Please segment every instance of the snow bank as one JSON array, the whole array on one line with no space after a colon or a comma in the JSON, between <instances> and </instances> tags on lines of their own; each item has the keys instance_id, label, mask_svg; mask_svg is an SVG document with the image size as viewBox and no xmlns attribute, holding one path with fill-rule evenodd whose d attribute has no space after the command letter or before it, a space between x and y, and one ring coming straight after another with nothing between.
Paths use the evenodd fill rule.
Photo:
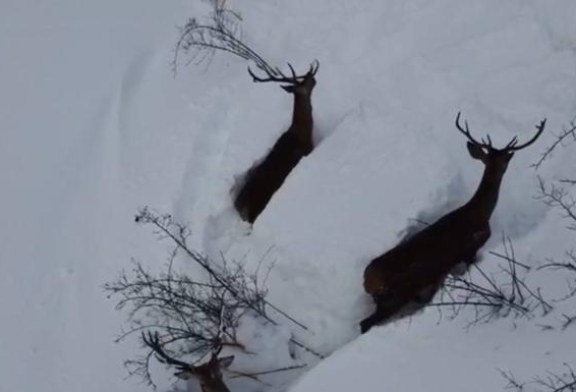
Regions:
<instances>
[{"instance_id":1,"label":"snow bank","mask_svg":"<svg viewBox=\"0 0 576 392\"><path fill-rule=\"evenodd\" d=\"M207 3L98 2L91 5L62 0L48 6L8 0L0 17L1 34L0 95L0 170L2 227L0 290L3 313L0 335L0 391L141 390L141 386L125 381L121 361L134 355L135 345L114 346L112 339L122 323L99 287L127 265L132 256L156 266L165 258L165 247L130 222L138 206L149 205L191 224L194 246L214 257L244 258L252 269L272 267L268 281L271 301L309 326L307 332L287 323L278 330L258 329L259 337L246 332L246 338L272 366L288 360L282 344L289 333L326 355L349 343L307 375L294 390L345 390L355 386L400 390L492 390L503 387L497 369L512 370L525 379L570 359L572 332L541 332L536 321L503 321L465 331L463 321L438 323L433 309L358 338L357 322L372 309L361 287L362 270L369 260L393 246L416 219L431 221L469 198L480 179L482 166L468 157L463 139L452 126L460 109L478 137L489 132L496 145L506 144L514 135L527 139L540 119L548 117L548 129L536 145L517 154L509 168L493 220L494 237L485 250L496 247L503 232L512 238L519 258L535 266L548 256L560 257L571 240L558 213L534 200L536 177L528 167L576 112L575 4L571 1L433 1L411 0L310 2L305 0L227 2L241 14L245 40L274 64L292 63L301 71L315 58L321 63L313 99L317 147L293 172L252 229L240 222L231 208L230 190L239 176L264 155L290 122L291 98L276 86L252 84L242 61L218 54L209 65L182 68L174 79L169 66L176 32L174 26L206 11ZM543 177L571 175L575 161L570 151L562 151L539 171ZM272 386L246 381L230 381L235 390L282 389L302 372L293 372L266 379ZM559 287L557 274L542 277L542 288ZM255 365L248 356L234 363L239 369ZM296 360L313 364L314 359L298 351ZM554 314L542 322L555 324Z\"/></svg>"}]
</instances>

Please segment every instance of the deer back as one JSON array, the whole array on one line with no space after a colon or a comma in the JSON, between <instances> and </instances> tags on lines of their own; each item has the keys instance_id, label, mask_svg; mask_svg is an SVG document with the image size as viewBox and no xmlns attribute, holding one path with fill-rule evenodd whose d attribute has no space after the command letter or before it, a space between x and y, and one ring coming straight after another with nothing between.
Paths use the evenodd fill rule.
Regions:
<instances>
[{"instance_id":1,"label":"deer back","mask_svg":"<svg viewBox=\"0 0 576 392\"><path fill-rule=\"evenodd\" d=\"M265 208L274 194L282 185L287 177L303 156L308 154L307 150L303 149L298 141L292 133L285 132L277 141L271 151L264 159L264 160L249 170L244 179L244 183L236 197L234 203L236 209L244 220L253 223L260 214Z\"/></svg>"},{"instance_id":2,"label":"deer back","mask_svg":"<svg viewBox=\"0 0 576 392\"><path fill-rule=\"evenodd\" d=\"M286 76L276 69L266 70L267 78L258 77L249 69L250 74L255 82L274 82L283 83L282 88L289 93L294 95L292 122L288 130L283 133L263 160L251 168L247 173L234 201L234 205L240 216L248 222L253 223L266 206L274 194L282 185L289 174L302 158L312 152L313 148L312 132L313 126L311 95L316 83L315 76L319 66L317 62L311 65L309 70L304 76L297 76L292 66L289 64L292 76Z\"/></svg>"},{"instance_id":3,"label":"deer back","mask_svg":"<svg viewBox=\"0 0 576 392\"><path fill-rule=\"evenodd\" d=\"M490 227L484 222L475 222L456 210L404 241L382 255L372 260L364 272L364 281L365 289L369 294L378 295L383 295L387 292L401 293L406 292L403 296L408 296L426 287L429 283L443 278L453 267L462 262L474 257L477 251L488 239L490 235Z\"/></svg>"}]
</instances>

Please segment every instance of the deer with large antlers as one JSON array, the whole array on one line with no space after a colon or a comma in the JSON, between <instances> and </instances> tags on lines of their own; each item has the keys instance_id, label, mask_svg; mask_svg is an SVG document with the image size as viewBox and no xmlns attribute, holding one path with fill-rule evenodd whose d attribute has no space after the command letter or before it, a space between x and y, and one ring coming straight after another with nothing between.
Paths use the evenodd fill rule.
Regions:
<instances>
[{"instance_id":1,"label":"deer with large antlers","mask_svg":"<svg viewBox=\"0 0 576 392\"><path fill-rule=\"evenodd\" d=\"M158 333L154 333L148 332L148 334L142 333L142 342L153 351L158 361L165 364L174 366L178 370L174 375L181 379L189 379L193 377L197 379L200 383L202 392L230 392L228 388L222 379L222 374L221 369L227 368L232 362L235 356L229 356L218 358L218 355L221 350L222 346L212 353L209 361L201 365L196 366L176 359L168 355L163 348Z\"/></svg>"},{"instance_id":2,"label":"deer with large antlers","mask_svg":"<svg viewBox=\"0 0 576 392\"><path fill-rule=\"evenodd\" d=\"M516 136L502 149L493 147L490 136L479 142L472 136L467 123L462 127L460 123L460 113L457 114L455 126L468 139L467 148L471 157L481 161L485 166L483 176L475 193L467 203L441 218L387 252L371 261L364 272L364 287L366 292L372 296L376 305L376 311L360 323L362 334L373 326L385 321L396 314L410 303L426 304L431 300L442 284L446 276L459 265L469 266L475 262L477 252L487 241L491 234L489 220L496 206L502 179L515 152L525 148L534 143L543 132L545 125L545 118L537 127L537 131L533 137L525 143L519 145Z\"/></svg>"},{"instance_id":3,"label":"deer with large antlers","mask_svg":"<svg viewBox=\"0 0 576 392\"><path fill-rule=\"evenodd\" d=\"M288 130L283 133L263 161L249 170L240 189L235 198L234 205L243 220L253 223L266 206L273 195L281 186L286 178L302 158L313 151L313 123L311 99L311 95L316 83L315 76L319 68L319 61L314 61L305 75L297 76L292 66L288 64L292 76L285 76L278 68L261 67L268 77L257 77L249 67L248 71L254 82L269 82L282 83L281 88L294 96L292 122Z\"/></svg>"}]
</instances>

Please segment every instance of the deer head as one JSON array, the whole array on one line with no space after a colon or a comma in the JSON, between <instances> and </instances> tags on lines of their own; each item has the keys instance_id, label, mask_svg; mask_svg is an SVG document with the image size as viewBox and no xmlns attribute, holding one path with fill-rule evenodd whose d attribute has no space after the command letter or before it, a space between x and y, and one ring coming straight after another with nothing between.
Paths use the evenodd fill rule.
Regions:
<instances>
[{"instance_id":1,"label":"deer head","mask_svg":"<svg viewBox=\"0 0 576 392\"><path fill-rule=\"evenodd\" d=\"M309 96L316 84L315 76L319 68L319 63L316 59L311 65L307 73L303 75L297 76L295 70L289 62L288 65L291 72L291 76L286 76L278 68L263 69L267 76L264 78L256 76L250 68L247 69L254 82L269 82L286 83L280 87L287 92L296 95L300 95Z\"/></svg>"},{"instance_id":2,"label":"deer head","mask_svg":"<svg viewBox=\"0 0 576 392\"><path fill-rule=\"evenodd\" d=\"M211 357L209 361L201 365L195 366L176 359L168 355L163 348L157 332L155 333L148 332L148 334L142 334L142 340L155 354L158 361L165 364L172 365L178 370L175 374L176 377L187 380L191 378L196 378L199 382L203 392L230 392L222 379L222 374L221 370L230 366L235 356L229 356L218 358L218 354L220 353L222 346L219 346L216 350L211 353Z\"/></svg>"},{"instance_id":3,"label":"deer head","mask_svg":"<svg viewBox=\"0 0 576 392\"><path fill-rule=\"evenodd\" d=\"M518 144L518 140L516 136L503 148L495 148L489 135L480 141L477 140L472 136L467 121L463 128L460 122L460 113L458 113L455 123L457 129L468 138L467 147L469 153L472 158L480 160L485 166L484 174L475 193L467 204L462 208L471 216L473 216L475 221L487 225L490 218L496 206L499 195L501 181L515 152L516 152L529 146L537 140L544 130L546 119L540 122L533 137L523 144Z\"/></svg>"},{"instance_id":4,"label":"deer head","mask_svg":"<svg viewBox=\"0 0 576 392\"><path fill-rule=\"evenodd\" d=\"M467 147L471 157L479 160L488 167L492 168L497 172L503 174L506 170L509 162L513 157L515 152L525 148L534 143L542 133L545 127L546 119L542 120L540 124L536 127L537 131L533 137L525 143L518 145L518 140L515 136L504 148L500 149L493 147L491 139L489 135L479 143L473 136L472 137L467 121L463 129L460 123L460 119L461 113L459 112L456 118L455 124L457 129L468 138Z\"/></svg>"}]
</instances>

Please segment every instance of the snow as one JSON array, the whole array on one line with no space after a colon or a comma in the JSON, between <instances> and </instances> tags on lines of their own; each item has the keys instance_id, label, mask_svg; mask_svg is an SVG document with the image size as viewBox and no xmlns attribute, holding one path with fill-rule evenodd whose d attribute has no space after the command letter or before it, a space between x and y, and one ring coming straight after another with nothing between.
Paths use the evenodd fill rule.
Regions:
<instances>
[{"instance_id":1,"label":"snow","mask_svg":"<svg viewBox=\"0 0 576 392\"><path fill-rule=\"evenodd\" d=\"M226 3L241 14L245 40L274 65L289 62L302 71L316 58L321 64L313 97L316 150L299 164L252 228L239 221L231 207L230 190L240 176L265 153L290 123L291 98L275 85L253 84L242 60L218 53L209 64L181 66L175 78L170 67L178 25L209 10L206 2L101 1L89 3L61 0L49 4L7 0L0 15L0 121L1 245L0 304L0 391L142 391L137 379L127 379L121 363L138 352L136 342L113 344L124 320L100 288L135 258L155 267L166 258L166 247L149 230L132 224L137 208L148 205L190 224L193 246L213 257L244 258L249 267L272 266L268 282L269 300L308 326L307 332L279 317L284 325L274 329L251 320L241 330L258 357L239 355L231 368L265 370L293 363L309 363L309 368L266 378L271 386L244 380L230 380L231 390L282 390L293 384L292 391L345 390L356 388L405 391L432 390L503 390L505 383L498 370L512 371L521 379L530 379L573 360L575 328L542 331L542 324L559 325L563 312L572 313L566 302L546 318L500 320L466 329L466 314L450 322L431 309L360 335L357 324L373 307L362 288L362 269L371 259L395 245L416 219L431 221L470 198L479 180L483 166L468 156L463 139L452 125L459 110L479 137L489 132L496 145L503 145L516 135L526 141L541 118L548 117L547 130L535 145L516 154L506 174L492 223L493 237L484 250L483 267L497 269L487 251L500 249L502 233L512 239L518 260L537 267L553 256L560 260L575 240L559 212L536 200L538 174L548 181L572 176L575 159L570 147L558 150L537 173L530 166L576 113L576 3L569 0L460 1L382 0L314 2L300 0L265 2L250 0ZM533 280L554 299L562 295L566 278L561 273L534 272ZM330 357L322 361L302 352L292 361L285 343L290 334ZM165 391L172 381L168 372L158 368L157 378Z\"/></svg>"}]
</instances>

